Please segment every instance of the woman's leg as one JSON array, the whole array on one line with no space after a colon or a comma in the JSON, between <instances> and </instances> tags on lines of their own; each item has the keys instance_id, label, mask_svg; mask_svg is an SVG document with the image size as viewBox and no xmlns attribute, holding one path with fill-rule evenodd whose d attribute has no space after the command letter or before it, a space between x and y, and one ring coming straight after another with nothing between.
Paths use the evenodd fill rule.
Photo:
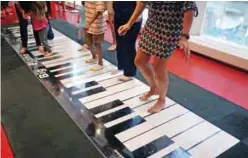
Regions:
<instances>
[{"instance_id":1,"label":"woman's leg","mask_svg":"<svg viewBox=\"0 0 248 158\"><path fill-rule=\"evenodd\" d=\"M108 48L109 51L113 51L116 50L116 38L115 27L113 22L109 21L111 33L112 35L113 41L112 45Z\"/></svg>"},{"instance_id":2,"label":"woman's leg","mask_svg":"<svg viewBox=\"0 0 248 158\"><path fill-rule=\"evenodd\" d=\"M135 61L135 65L138 67L142 74L148 82L150 88L149 92L145 93L142 97L139 98L142 100L146 100L153 95L156 95L157 93L157 87L155 82L155 78L153 70L151 67L151 64L149 63L150 57L151 56L147 54L140 49L139 49L137 53L136 54Z\"/></svg>"},{"instance_id":3,"label":"woman's leg","mask_svg":"<svg viewBox=\"0 0 248 158\"><path fill-rule=\"evenodd\" d=\"M165 104L166 96L168 89L169 80L167 68L167 60L169 59L157 59L154 63L152 67L155 75L155 81L158 89L159 98L155 105L148 110L149 112L154 113L158 112L162 109L164 108Z\"/></svg>"}]
</instances>

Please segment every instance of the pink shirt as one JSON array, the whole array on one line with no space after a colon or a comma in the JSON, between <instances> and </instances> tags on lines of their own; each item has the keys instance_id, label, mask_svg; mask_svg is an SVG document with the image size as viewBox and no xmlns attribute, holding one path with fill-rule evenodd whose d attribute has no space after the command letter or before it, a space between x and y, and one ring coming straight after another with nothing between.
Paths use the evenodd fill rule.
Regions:
<instances>
[{"instance_id":1,"label":"pink shirt","mask_svg":"<svg viewBox=\"0 0 248 158\"><path fill-rule=\"evenodd\" d=\"M41 30L47 27L48 23L48 21L46 17L43 19L39 19L34 16L31 15L31 19L33 27L34 30L37 31Z\"/></svg>"}]
</instances>

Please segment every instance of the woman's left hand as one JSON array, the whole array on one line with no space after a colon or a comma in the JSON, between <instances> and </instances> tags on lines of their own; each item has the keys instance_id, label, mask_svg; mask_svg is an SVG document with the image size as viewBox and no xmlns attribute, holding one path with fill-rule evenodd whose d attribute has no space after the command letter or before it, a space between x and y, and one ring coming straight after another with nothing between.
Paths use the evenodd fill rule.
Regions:
<instances>
[{"instance_id":1,"label":"woman's left hand","mask_svg":"<svg viewBox=\"0 0 248 158\"><path fill-rule=\"evenodd\" d=\"M179 46L181 50L182 49L186 58L186 62L188 63L190 58L190 54L191 54L189 46L188 39L187 39L184 37L182 37L179 42Z\"/></svg>"}]
</instances>

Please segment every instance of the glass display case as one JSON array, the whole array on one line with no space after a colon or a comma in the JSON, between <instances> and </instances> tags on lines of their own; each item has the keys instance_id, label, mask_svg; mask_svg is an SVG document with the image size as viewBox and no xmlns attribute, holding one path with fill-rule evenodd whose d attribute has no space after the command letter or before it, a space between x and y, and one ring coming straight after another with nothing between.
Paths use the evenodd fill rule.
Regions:
<instances>
[{"instance_id":1,"label":"glass display case","mask_svg":"<svg viewBox=\"0 0 248 158\"><path fill-rule=\"evenodd\" d=\"M211 2L207 2L204 19L202 26L201 34L204 35L210 36L216 38L220 40L224 40L230 42L245 46L248 46L248 2L244 1L209 1Z\"/></svg>"}]
</instances>

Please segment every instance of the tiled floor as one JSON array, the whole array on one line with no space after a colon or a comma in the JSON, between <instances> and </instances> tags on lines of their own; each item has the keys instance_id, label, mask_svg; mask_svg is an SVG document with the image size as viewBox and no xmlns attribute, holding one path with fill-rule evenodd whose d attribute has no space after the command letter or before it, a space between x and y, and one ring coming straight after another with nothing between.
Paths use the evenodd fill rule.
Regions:
<instances>
[{"instance_id":1,"label":"tiled floor","mask_svg":"<svg viewBox=\"0 0 248 158\"><path fill-rule=\"evenodd\" d=\"M50 57L45 57L37 51L32 36L29 41L29 53L20 56L38 78L74 121L86 134L88 134L98 148L104 153L105 147L111 147L114 152L125 157L160 157L183 158L190 157L209 158L216 157L237 144L240 140L231 135L197 115L187 109L183 106L168 98L166 107L160 112L155 114L151 114L147 112L148 108L154 104L156 97L144 102L139 100L139 96L148 90L148 86L136 79L126 82L121 82L116 79L120 74L112 75L111 72L117 68L104 59L105 69L95 72L89 71L89 68L94 65L85 64L84 60L90 57L89 51L78 52L79 45L59 32L55 31L55 39L50 43L55 53ZM19 30L17 26L10 29L16 37L19 38ZM15 50L18 51L18 44L12 43L7 39ZM113 156L113 152L105 157ZM76 112L80 115L75 117Z\"/></svg>"}]
</instances>

